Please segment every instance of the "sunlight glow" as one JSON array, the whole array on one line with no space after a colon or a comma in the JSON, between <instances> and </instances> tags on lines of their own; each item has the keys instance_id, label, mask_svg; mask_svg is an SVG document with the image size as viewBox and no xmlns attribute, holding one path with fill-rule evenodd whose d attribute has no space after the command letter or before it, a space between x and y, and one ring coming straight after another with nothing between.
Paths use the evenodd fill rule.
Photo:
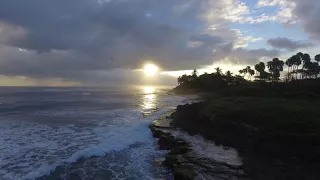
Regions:
<instances>
[{"instance_id":1,"label":"sunlight glow","mask_svg":"<svg viewBox=\"0 0 320 180\"><path fill-rule=\"evenodd\" d=\"M151 94L155 92L155 88L154 88L150 86L145 86L147 87L144 87L143 91L145 92L143 93L150 94Z\"/></svg>"},{"instance_id":2,"label":"sunlight glow","mask_svg":"<svg viewBox=\"0 0 320 180\"><path fill-rule=\"evenodd\" d=\"M156 106L156 95L152 94L148 94L147 96L146 94L143 98L143 109L147 110L151 110L155 108ZM146 111L145 113L147 113Z\"/></svg>"},{"instance_id":3,"label":"sunlight glow","mask_svg":"<svg viewBox=\"0 0 320 180\"><path fill-rule=\"evenodd\" d=\"M145 94L143 95L143 99L142 106L144 110L148 110L143 112L146 114L151 113L148 111L152 111L155 107L156 109L156 97L157 99L155 92L155 88L150 86L145 86L144 88L143 86L143 91Z\"/></svg>"},{"instance_id":4,"label":"sunlight glow","mask_svg":"<svg viewBox=\"0 0 320 180\"><path fill-rule=\"evenodd\" d=\"M153 76L157 73L159 68L155 65L153 64L148 64L144 66L143 70L145 75L148 76Z\"/></svg>"},{"instance_id":5,"label":"sunlight glow","mask_svg":"<svg viewBox=\"0 0 320 180\"><path fill-rule=\"evenodd\" d=\"M160 73L163 74L169 75L173 77L177 77L181 76L185 74L187 75L191 75L193 71L194 70L182 70L178 71L167 71ZM204 73L208 71L205 69L197 69L198 75L204 74Z\"/></svg>"},{"instance_id":6,"label":"sunlight glow","mask_svg":"<svg viewBox=\"0 0 320 180\"><path fill-rule=\"evenodd\" d=\"M238 65L230 63L215 63L215 64L207 66L205 66L199 69L197 69L197 75L201 75L205 73L212 73L216 71L215 68L219 67L220 68L221 68L223 73L225 73L227 71L232 71L230 72L236 75L239 74L239 70L244 68L247 66L245 65ZM194 70L180 70L178 71L164 71L160 73L162 74L169 75L173 77L177 77L181 76L185 74L187 75L191 75L193 71Z\"/></svg>"}]
</instances>

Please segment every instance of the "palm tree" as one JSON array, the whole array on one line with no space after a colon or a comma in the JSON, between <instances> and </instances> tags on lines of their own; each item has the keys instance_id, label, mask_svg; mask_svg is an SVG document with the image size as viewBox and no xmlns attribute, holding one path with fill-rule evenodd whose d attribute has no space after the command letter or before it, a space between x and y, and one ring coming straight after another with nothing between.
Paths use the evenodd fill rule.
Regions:
<instances>
[{"instance_id":1,"label":"palm tree","mask_svg":"<svg viewBox=\"0 0 320 180\"><path fill-rule=\"evenodd\" d=\"M291 72L293 71L292 69L290 73L290 68L291 70L294 64L294 56L293 56L291 57L287 60L286 60L285 64L287 65L288 69L288 80L289 80L291 76Z\"/></svg>"},{"instance_id":2,"label":"palm tree","mask_svg":"<svg viewBox=\"0 0 320 180\"><path fill-rule=\"evenodd\" d=\"M228 71L224 74L228 77L232 77L233 73L232 73L229 71Z\"/></svg>"},{"instance_id":3,"label":"palm tree","mask_svg":"<svg viewBox=\"0 0 320 180\"><path fill-rule=\"evenodd\" d=\"M309 69L309 74L307 74L311 76L312 74L316 79L317 77L320 72L320 67L318 63L319 62L312 62Z\"/></svg>"},{"instance_id":4,"label":"palm tree","mask_svg":"<svg viewBox=\"0 0 320 180\"><path fill-rule=\"evenodd\" d=\"M192 77L195 78L197 78L197 75L198 73L196 69L194 69L192 73Z\"/></svg>"},{"instance_id":5,"label":"palm tree","mask_svg":"<svg viewBox=\"0 0 320 180\"><path fill-rule=\"evenodd\" d=\"M296 69L295 71L293 67L293 71L296 75L296 79L297 79L297 75L299 67L302 63L302 61L303 53L300 52L298 53L292 57L293 59L292 58L293 64L294 65L295 65Z\"/></svg>"},{"instance_id":6,"label":"palm tree","mask_svg":"<svg viewBox=\"0 0 320 180\"><path fill-rule=\"evenodd\" d=\"M220 67L216 67L218 68L215 68L217 76L218 75L222 75L222 69Z\"/></svg>"},{"instance_id":7,"label":"palm tree","mask_svg":"<svg viewBox=\"0 0 320 180\"><path fill-rule=\"evenodd\" d=\"M181 84L190 84L191 80L192 81L191 77L193 76L189 76L185 74L179 77L178 78L178 82L179 86Z\"/></svg>"},{"instance_id":8,"label":"palm tree","mask_svg":"<svg viewBox=\"0 0 320 180\"><path fill-rule=\"evenodd\" d=\"M279 80L281 70L282 72L283 70L284 62L278 59L279 58L275 58L271 61L267 62L267 66L269 70L269 71L271 74L272 81L276 81Z\"/></svg>"},{"instance_id":9,"label":"palm tree","mask_svg":"<svg viewBox=\"0 0 320 180\"><path fill-rule=\"evenodd\" d=\"M303 63L302 72L302 79L311 75L311 69L313 68L313 64L312 64L310 55L308 54L303 54L301 58L302 58Z\"/></svg>"},{"instance_id":10,"label":"palm tree","mask_svg":"<svg viewBox=\"0 0 320 180\"><path fill-rule=\"evenodd\" d=\"M179 85L183 83L182 78L180 75L177 79Z\"/></svg>"},{"instance_id":11,"label":"palm tree","mask_svg":"<svg viewBox=\"0 0 320 180\"><path fill-rule=\"evenodd\" d=\"M239 70L239 74L241 75L245 73L244 70Z\"/></svg>"},{"instance_id":12,"label":"palm tree","mask_svg":"<svg viewBox=\"0 0 320 180\"><path fill-rule=\"evenodd\" d=\"M227 82L228 85L231 85L233 83L233 79L234 79L232 75L234 74L229 71L228 70L225 74L225 78Z\"/></svg>"},{"instance_id":13,"label":"palm tree","mask_svg":"<svg viewBox=\"0 0 320 180\"><path fill-rule=\"evenodd\" d=\"M250 66L248 66L244 69L243 70L245 73L246 75L248 72L249 76L250 81L251 80L251 76L255 74L254 70L250 68L252 67Z\"/></svg>"},{"instance_id":14,"label":"palm tree","mask_svg":"<svg viewBox=\"0 0 320 180\"><path fill-rule=\"evenodd\" d=\"M311 58L309 54L305 53L306 54L303 54L302 58L303 62L309 64L307 63L311 62Z\"/></svg>"},{"instance_id":15,"label":"palm tree","mask_svg":"<svg viewBox=\"0 0 320 180\"><path fill-rule=\"evenodd\" d=\"M251 68L248 72L250 76L250 81L251 79L251 77L255 75L255 71L252 69Z\"/></svg>"},{"instance_id":16,"label":"palm tree","mask_svg":"<svg viewBox=\"0 0 320 180\"><path fill-rule=\"evenodd\" d=\"M250 80L251 78L251 76L252 72L250 72L255 70L252 70L250 66L247 66L247 67L241 70L239 70L240 75L243 74L244 74L243 77L245 77L248 72L249 75Z\"/></svg>"},{"instance_id":17,"label":"palm tree","mask_svg":"<svg viewBox=\"0 0 320 180\"><path fill-rule=\"evenodd\" d=\"M265 72L265 68L266 68L264 63L262 62L259 63L255 65L255 70L260 74L256 77L259 78L260 80L264 80L267 79L268 75L268 74L269 73Z\"/></svg>"}]
</instances>

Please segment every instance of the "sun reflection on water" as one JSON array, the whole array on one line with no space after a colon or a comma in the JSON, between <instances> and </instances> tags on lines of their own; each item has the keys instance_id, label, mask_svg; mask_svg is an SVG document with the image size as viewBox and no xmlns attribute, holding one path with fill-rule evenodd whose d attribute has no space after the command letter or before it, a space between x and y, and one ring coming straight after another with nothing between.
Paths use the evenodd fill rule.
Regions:
<instances>
[{"instance_id":1,"label":"sun reflection on water","mask_svg":"<svg viewBox=\"0 0 320 180\"><path fill-rule=\"evenodd\" d=\"M144 92L144 93L149 94L154 93L155 92L155 88L150 86L146 86L143 88Z\"/></svg>"},{"instance_id":2,"label":"sun reflection on water","mask_svg":"<svg viewBox=\"0 0 320 180\"><path fill-rule=\"evenodd\" d=\"M147 86L143 88L144 96L143 94L142 101L142 106L144 110L152 111L156 109L157 105L156 103L157 97L158 96L154 93L156 92L155 88L150 86ZM147 112L150 113L152 112Z\"/></svg>"}]
</instances>

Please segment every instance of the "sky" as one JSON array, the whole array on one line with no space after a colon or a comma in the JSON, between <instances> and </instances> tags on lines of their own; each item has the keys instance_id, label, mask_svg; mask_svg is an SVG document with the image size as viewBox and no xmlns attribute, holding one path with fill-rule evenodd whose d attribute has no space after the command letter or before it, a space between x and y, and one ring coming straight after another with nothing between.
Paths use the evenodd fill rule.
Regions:
<instances>
[{"instance_id":1,"label":"sky","mask_svg":"<svg viewBox=\"0 0 320 180\"><path fill-rule=\"evenodd\" d=\"M277 57L283 60L300 51L308 53L312 56L320 53L320 0L314 0L143 0L0 0L0 85L5 86L100 86L133 84L148 84L171 85L176 84L176 76L189 72L193 69L197 69L201 72L211 72L219 65L224 71L230 70L236 73L242 67ZM148 63L156 64L161 71L155 76L151 77L145 76L141 68Z\"/></svg>"}]
</instances>

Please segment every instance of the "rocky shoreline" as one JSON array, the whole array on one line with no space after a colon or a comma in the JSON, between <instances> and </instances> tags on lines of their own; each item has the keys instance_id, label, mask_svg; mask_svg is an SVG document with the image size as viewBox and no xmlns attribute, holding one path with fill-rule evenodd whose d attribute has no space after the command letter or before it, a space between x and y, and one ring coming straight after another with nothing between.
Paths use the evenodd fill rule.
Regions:
<instances>
[{"instance_id":1,"label":"rocky shoreline","mask_svg":"<svg viewBox=\"0 0 320 180\"><path fill-rule=\"evenodd\" d=\"M169 150L162 164L171 169L175 179L218 179L245 180L249 179L260 180L284 180L288 179L293 180L298 180L302 179L311 180L316 180L320 175L318 168L320 164L317 148L319 146L314 146L315 140L302 138L293 135L273 134L265 134L256 128L237 120L229 121L216 117L212 114L205 114L202 110L208 105L207 101L179 106L169 117L157 119L150 127L154 137L158 139L159 148L163 150ZM211 140L220 146L233 148L237 150L242 159L242 163L239 165L229 164L223 161L222 162L199 155L194 149L190 142L177 136L173 133L180 130L187 132L189 136L201 135L207 140ZM217 153L212 150L211 154ZM309 148L317 147L313 149Z\"/></svg>"},{"instance_id":2,"label":"rocky shoreline","mask_svg":"<svg viewBox=\"0 0 320 180\"><path fill-rule=\"evenodd\" d=\"M243 170L241 166L234 166L224 162L220 162L200 155L195 151L190 143L184 139L174 136L174 132L180 131L175 127L174 127L169 124L171 118L167 117L163 117L155 121L154 124L150 125L150 128L154 137L158 139L159 149L168 151L162 164L170 169L175 179L181 180L204 179L219 179L246 180L248 179Z\"/></svg>"}]
</instances>

